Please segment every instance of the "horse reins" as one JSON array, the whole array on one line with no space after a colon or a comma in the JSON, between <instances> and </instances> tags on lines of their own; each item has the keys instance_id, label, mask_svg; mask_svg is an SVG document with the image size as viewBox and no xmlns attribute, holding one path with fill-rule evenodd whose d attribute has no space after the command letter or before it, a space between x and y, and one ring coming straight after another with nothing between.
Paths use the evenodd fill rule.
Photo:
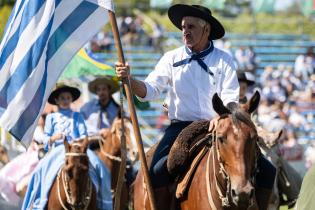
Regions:
<instances>
[{"instance_id":1,"label":"horse reins","mask_svg":"<svg viewBox=\"0 0 315 210\"><path fill-rule=\"evenodd\" d=\"M76 210L74 199L71 197L71 193L68 180L63 172L62 168L61 168L58 173L57 178L57 189L58 199L63 209L68 210L68 209L61 199L60 182L60 178L62 179L62 183L63 187L66 197L67 202L70 206L72 210ZM82 200L84 201L80 201L80 205L82 202L82 206L84 206L84 210L86 210L90 204L92 192L92 183L89 177L88 175L88 177L87 190L84 192L87 192ZM64 155L69 156L85 156L86 158L87 154L85 153L67 153Z\"/></svg>"},{"instance_id":2,"label":"horse reins","mask_svg":"<svg viewBox=\"0 0 315 210\"><path fill-rule=\"evenodd\" d=\"M230 178L223 165L220 154L218 148L217 140L217 136L215 133L215 129L212 133L212 142L215 142L214 143L209 151L208 160L207 158L206 174L207 192L208 198L211 208L215 210L217 209L213 200L213 198L211 193L211 189L210 185L211 185L209 174L210 176L210 171L209 167L210 163L210 158L212 152L212 157L213 173L216 190L218 192L220 200L221 200L222 206L226 206L226 207L230 206L229 195L229 194L231 187L231 183ZM227 195L223 196L222 189L219 187L218 182L216 170L215 155L216 154L219 165L219 174L222 174L223 178L227 183L227 187L226 194Z\"/></svg>"}]
</instances>

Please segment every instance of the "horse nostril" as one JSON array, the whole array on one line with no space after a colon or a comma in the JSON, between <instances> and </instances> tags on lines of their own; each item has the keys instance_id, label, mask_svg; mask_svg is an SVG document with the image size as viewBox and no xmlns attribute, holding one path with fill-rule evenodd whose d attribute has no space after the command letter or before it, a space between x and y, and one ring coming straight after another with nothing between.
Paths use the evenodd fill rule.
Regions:
<instances>
[{"instance_id":1,"label":"horse nostril","mask_svg":"<svg viewBox=\"0 0 315 210\"><path fill-rule=\"evenodd\" d=\"M235 190L233 188L232 190L232 197L236 197L237 195Z\"/></svg>"}]
</instances>

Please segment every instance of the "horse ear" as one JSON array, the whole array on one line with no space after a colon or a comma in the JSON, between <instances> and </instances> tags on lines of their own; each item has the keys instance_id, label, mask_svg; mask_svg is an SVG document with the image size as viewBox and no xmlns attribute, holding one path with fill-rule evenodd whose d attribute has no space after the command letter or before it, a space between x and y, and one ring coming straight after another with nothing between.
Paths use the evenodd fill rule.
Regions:
<instances>
[{"instance_id":1,"label":"horse ear","mask_svg":"<svg viewBox=\"0 0 315 210\"><path fill-rule=\"evenodd\" d=\"M64 141L63 142L65 147L65 151L66 153L70 152L70 145L67 140L65 136L64 138Z\"/></svg>"},{"instance_id":2,"label":"horse ear","mask_svg":"<svg viewBox=\"0 0 315 210\"><path fill-rule=\"evenodd\" d=\"M260 100L260 93L256 90L254 94L251 98L247 103L249 104L248 113L250 113L254 112L257 108L259 104Z\"/></svg>"},{"instance_id":3,"label":"horse ear","mask_svg":"<svg viewBox=\"0 0 315 210\"><path fill-rule=\"evenodd\" d=\"M229 114L231 113L224 105L222 101L216 92L213 96L212 100L212 104L214 109L216 113L220 115L220 116L224 114Z\"/></svg>"}]
</instances>

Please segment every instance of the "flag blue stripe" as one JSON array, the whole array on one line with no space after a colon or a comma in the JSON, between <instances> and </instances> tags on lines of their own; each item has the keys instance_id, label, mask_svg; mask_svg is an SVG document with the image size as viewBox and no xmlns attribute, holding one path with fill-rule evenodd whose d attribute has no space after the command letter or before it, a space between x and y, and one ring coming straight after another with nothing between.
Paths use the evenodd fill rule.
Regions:
<instances>
[{"instance_id":1,"label":"flag blue stripe","mask_svg":"<svg viewBox=\"0 0 315 210\"><path fill-rule=\"evenodd\" d=\"M0 70L1 70L5 62L11 54L15 48L19 40L20 36L23 32L24 30L32 19L37 13L40 8L42 7L45 2L45 0L38 0L36 1L28 1L28 5L25 5L25 9L22 11L23 13L20 25L16 31L8 41L2 52L0 56ZM55 0L55 8L58 6L61 1L62 0ZM18 13L16 15L20 12L25 1L20 5ZM11 15L15 14L12 11Z\"/></svg>"},{"instance_id":2,"label":"flag blue stripe","mask_svg":"<svg viewBox=\"0 0 315 210\"><path fill-rule=\"evenodd\" d=\"M16 31L8 41L2 52L0 56L0 70L1 70L5 62L11 54L15 48L19 40L20 35L21 35L33 17L43 5L45 2L45 0L39 0L34 2L28 1L28 4L24 7L26 8L22 11L23 13L20 25Z\"/></svg>"},{"instance_id":3,"label":"flag blue stripe","mask_svg":"<svg viewBox=\"0 0 315 210\"><path fill-rule=\"evenodd\" d=\"M71 34L98 8L98 6L89 2L83 1L63 22L54 33L51 37L49 41L48 46L47 58L50 59Z\"/></svg>"},{"instance_id":4,"label":"flag blue stripe","mask_svg":"<svg viewBox=\"0 0 315 210\"><path fill-rule=\"evenodd\" d=\"M21 139L26 132L29 127L33 124L36 119L37 115L39 114L38 111L43 103L43 98L45 93L47 76L47 63L54 54L72 33L99 7L89 2L82 2L67 18L60 26L49 40L48 45L46 62L44 76L40 85L32 101L29 105L25 110L22 115L14 126L10 131L15 135Z\"/></svg>"},{"instance_id":5,"label":"flag blue stripe","mask_svg":"<svg viewBox=\"0 0 315 210\"><path fill-rule=\"evenodd\" d=\"M45 71L43 77L41 81L40 88L37 89L35 96L32 101L32 102L28 107L22 114L17 122L14 127L11 128L9 132L16 138L18 139L22 139L24 135L29 128L35 121L37 117L40 113L39 112L43 103L43 100L45 92L47 80L47 71ZM46 61L46 65L47 67L47 63Z\"/></svg>"},{"instance_id":6,"label":"flag blue stripe","mask_svg":"<svg viewBox=\"0 0 315 210\"><path fill-rule=\"evenodd\" d=\"M53 18L51 18L49 23L45 29L34 44L23 58L13 74L11 76L6 82L0 92L0 106L6 109L10 102L16 95L22 86L28 78L38 64L39 61L42 55L46 45L51 29L53 21Z\"/></svg>"}]
</instances>

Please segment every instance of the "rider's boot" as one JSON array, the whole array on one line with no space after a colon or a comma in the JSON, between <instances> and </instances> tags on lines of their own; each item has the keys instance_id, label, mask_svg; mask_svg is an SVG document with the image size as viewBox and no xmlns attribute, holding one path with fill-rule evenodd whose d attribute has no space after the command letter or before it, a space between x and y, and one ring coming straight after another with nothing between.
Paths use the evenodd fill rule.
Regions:
<instances>
[{"instance_id":1,"label":"rider's boot","mask_svg":"<svg viewBox=\"0 0 315 210\"><path fill-rule=\"evenodd\" d=\"M260 187L257 187L255 192L257 204L259 208L259 210L267 210L268 208L269 202L271 197L272 191L271 189L264 188Z\"/></svg>"},{"instance_id":2,"label":"rider's boot","mask_svg":"<svg viewBox=\"0 0 315 210\"><path fill-rule=\"evenodd\" d=\"M171 209L170 205L171 207L172 198L170 197L172 197L169 191L168 187L162 187L154 189L154 193L155 197L156 205L157 210L169 210ZM148 201L146 204L150 205ZM149 209L148 207L145 208Z\"/></svg>"}]
</instances>

